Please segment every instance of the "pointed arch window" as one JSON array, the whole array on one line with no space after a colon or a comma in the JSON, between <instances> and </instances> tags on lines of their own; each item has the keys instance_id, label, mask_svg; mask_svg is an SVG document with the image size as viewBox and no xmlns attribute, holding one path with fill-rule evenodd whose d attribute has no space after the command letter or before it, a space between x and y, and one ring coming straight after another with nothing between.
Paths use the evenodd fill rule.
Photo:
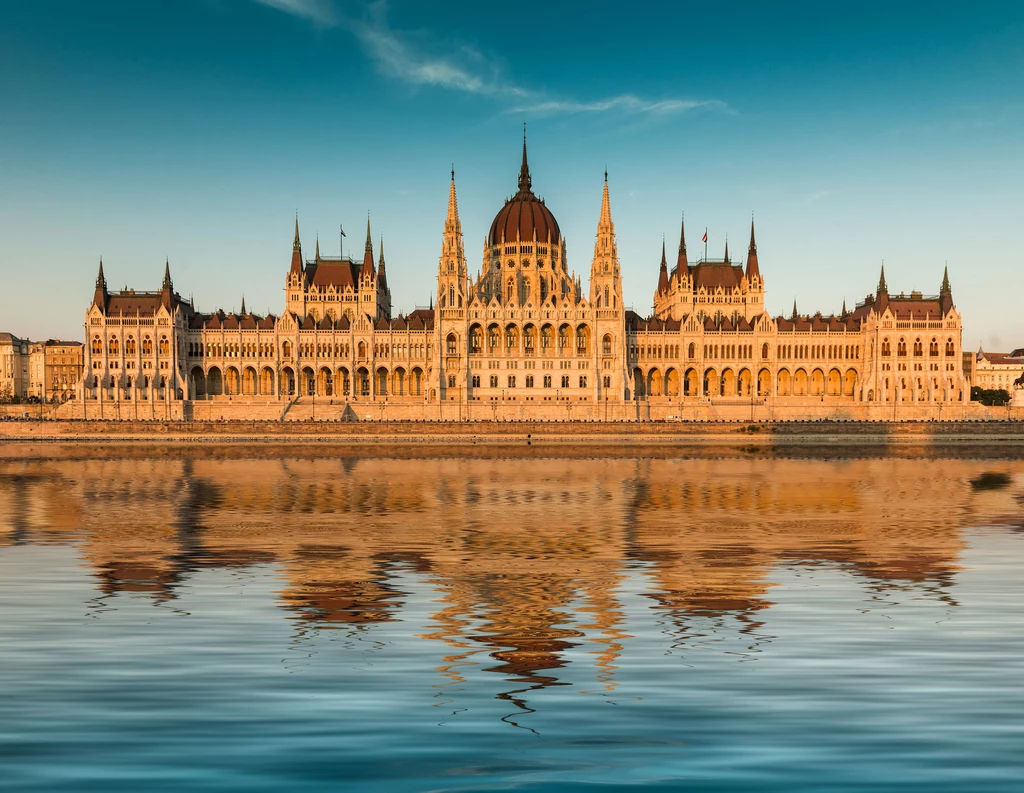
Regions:
<instances>
[{"instance_id":1,"label":"pointed arch window","mask_svg":"<svg viewBox=\"0 0 1024 793\"><path fill-rule=\"evenodd\" d=\"M509 278L507 282L506 295L506 299L509 303L513 300L515 283L513 278Z\"/></svg>"}]
</instances>

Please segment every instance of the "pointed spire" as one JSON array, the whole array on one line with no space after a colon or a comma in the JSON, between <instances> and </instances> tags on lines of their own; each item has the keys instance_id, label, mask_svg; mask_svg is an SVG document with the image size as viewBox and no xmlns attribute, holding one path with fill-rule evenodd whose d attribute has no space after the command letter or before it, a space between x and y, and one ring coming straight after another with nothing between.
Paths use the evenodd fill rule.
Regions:
<instances>
[{"instance_id":1,"label":"pointed spire","mask_svg":"<svg viewBox=\"0 0 1024 793\"><path fill-rule=\"evenodd\" d=\"M842 308L841 316L846 316L848 312L847 311L847 307L845 297L844 298Z\"/></svg>"},{"instance_id":2,"label":"pointed spire","mask_svg":"<svg viewBox=\"0 0 1024 793\"><path fill-rule=\"evenodd\" d=\"M684 276L688 275L688 263L685 236L685 219L684 214L681 218L680 240L677 255L676 274L676 278L681 280Z\"/></svg>"},{"instance_id":3,"label":"pointed spire","mask_svg":"<svg viewBox=\"0 0 1024 793\"><path fill-rule=\"evenodd\" d=\"M668 292L669 288L666 254L665 240L663 239L662 252L659 272L658 289L658 294L664 294Z\"/></svg>"},{"instance_id":4,"label":"pointed spire","mask_svg":"<svg viewBox=\"0 0 1024 793\"><path fill-rule=\"evenodd\" d=\"M445 227L446 232L455 232L461 235L461 226L458 210L454 166L451 172L451 177L447 215Z\"/></svg>"},{"instance_id":5,"label":"pointed spire","mask_svg":"<svg viewBox=\"0 0 1024 793\"><path fill-rule=\"evenodd\" d=\"M953 307L953 301L951 287L948 276L948 266L945 266L943 280L940 289L940 310L944 317Z\"/></svg>"},{"instance_id":6,"label":"pointed spire","mask_svg":"<svg viewBox=\"0 0 1024 793\"><path fill-rule=\"evenodd\" d=\"M318 264L320 260L319 242L318 234L317 232L316 239L315 255L314 259Z\"/></svg>"},{"instance_id":7,"label":"pointed spire","mask_svg":"<svg viewBox=\"0 0 1024 793\"><path fill-rule=\"evenodd\" d=\"M528 166L526 140L526 125L524 121L522 161L521 168L518 181L518 185L520 193L531 192L532 181Z\"/></svg>"},{"instance_id":8,"label":"pointed spire","mask_svg":"<svg viewBox=\"0 0 1024 793\"><path fill-rule=\"evenodd\" d=\"M290 273L295 274L301 274L303 265L301 251L301 247L298 222L298 213L296 210L295 223L295 230L293 244L293 251L290 269Z\"/></svg>"},{"instance_id":9,"label":"pointed spire","mask_svg":"<svg viewBox=\"0 0 1024 793\"><path fill-rule=\"evenodd\" d=\"M610 230L612 227L612 220L610 206L610 198L606 169L603 190L601 213L599 223L599 228L608 227Z\"/></svg>"},{"instance_id":10,"label":"pointed spire","mask_svg":"<svg viewBox=\"0 0 1024 793\"><path fill-rule=\"evenodd\" d=\"M724 257L724 261L727 263L730 261L728 247L728 237L726 237Z\"/></svg>"},{"instance_id":11,"label":"pointed spire","mask_svg":"<svg viewBox=\"0 0 1024 793\"><path fill-rule=\"evenodd\" d=\"M888 294L888 290L886 281L885 277L884 266L884 259L881 266L880 278L877 289L877 293L882 294Z\"/></svg>"},{"instance_id":12,"label":"pointed spire","mask_svg":"<svg viewBox=\"0 0 1024 793\"><path fill-rule=\"evenodd\" d=\"M369 212L367 218L367 230L364 253L364 258L362 266L362 274L371 278L375 276L372 242L370 222Z\"/></svg>"},{"instance_id":13,"label":"pointed spire","mask_svg":"<svg viewBox=\"0 0 1024 793\"><path fill-rule=\"evenodd\" d=\"M99 268L96 283L95 285L97 289L106 289L106 282L104 274L103 267L102 257L100 257L99 264Z\"/></svg>"},{"instance_id":14,"label":"pointed spire","mask_svg":"<svg viewBox=\"0 0 1024 793\"><path fill-rule=\"evenodd\" d=\"M797 307L797 303L795 297L794 300L791 319L795 321L799 318Z\"/></svg>"},{"instance_id":15,"label":"pointed spire","mask_svg":"<svg viewBox=\"0 0 1024 793\"><path fill-rule=\"evenodd\" d=\"M746 276L749 280L756 276L760 277L754 228L754 221L752 216L750 241L748 249L748 256L746 270Z\"/></svg>"},{"instance_id":16,"label":"pointed spire","mask_svg":"<svg viewBox=\"0 0 1024 793\"><path fill-rule=\"evenodd\" d=\"M243 293L241 303L240 314L244 316L245 315L247 314L245 300L244 295Z\"/></svg>"},{"instance_id":17,"label":"pointed spire","mask_svg":"<svg viewBox=\"0 0 1024 793\"><path fill-rule=\"evenodd\" d=\"M166 291L171 291L173 287L171 278L169 270L169 258L165 258L165 271L162 284L162 289Z\"/></svg>"}]
</instances>

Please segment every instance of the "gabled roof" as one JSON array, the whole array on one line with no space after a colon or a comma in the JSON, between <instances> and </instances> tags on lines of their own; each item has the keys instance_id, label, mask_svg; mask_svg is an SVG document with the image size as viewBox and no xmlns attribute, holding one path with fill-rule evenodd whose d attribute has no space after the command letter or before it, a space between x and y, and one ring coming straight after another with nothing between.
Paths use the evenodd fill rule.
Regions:
<instances>
[{"instance_id":1,"label":"gabled roof","mask_svg":"<svg viewBox=\"0 0 1024 793\"><path fill-rule=\"evenodd\" d=\"M689 273L695 289L703 288L709 292L720 287L727 290L738 288L743 277L743 270L740 266L724 262L702 262L689 268Z\"/></svg>"}]
</instances>

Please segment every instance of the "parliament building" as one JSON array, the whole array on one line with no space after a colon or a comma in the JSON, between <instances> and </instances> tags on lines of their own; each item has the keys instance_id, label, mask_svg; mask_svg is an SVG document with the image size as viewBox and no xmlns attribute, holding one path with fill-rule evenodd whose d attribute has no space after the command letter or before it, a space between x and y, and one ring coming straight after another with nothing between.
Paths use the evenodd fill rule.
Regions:
<instances>
[{"instance_id":1,"label":"parliament building","mask_svg":"<svg viewBox=\"0 0 1024 793\"><path fill-rule=\"evenodd\" d=\"M247 311L202 313L175 290L167 262L160 291L108 290L102 262L85 320L84 374L69 410L77 417L314 420L734 420L962 418L969 404L961 346L962 323L945 273L937 295L890 293L883 270L874 293L841 314L772 316L765 310L765 283L752 224L745 263L732 261L727 245L722 259L689 258L683 227L674 264L670 266L663 242L651 317L642 317L626 307L606 172L588 282L569 268L567 242L552 211L534 192L524 139L517 191L498 211L486 236L479 272L470 274L452 172L432 308L394 313L382 242L375 257L368 223L363 259L303 254L297 221L281 314L262 316Z\"/></svg>"}]
</instances>

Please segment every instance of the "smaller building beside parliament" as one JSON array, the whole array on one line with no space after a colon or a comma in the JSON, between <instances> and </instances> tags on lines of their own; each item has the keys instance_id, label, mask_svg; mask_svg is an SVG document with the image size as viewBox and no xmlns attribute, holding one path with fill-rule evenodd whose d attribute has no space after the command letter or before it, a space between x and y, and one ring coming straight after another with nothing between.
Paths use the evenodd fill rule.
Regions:
<instances>
[{"instance_id":1,"label":"smaller building beside parliament","mask_svg":"<svg viewBox=\"0 0 1024 793\"><path fill-rule=\"evenodd\" d=\"M488 231L477 276L470 275L452 173L432 307L399 314L393 310L383 246L375 254L368 221L363 260L303 254L297 219L280 316L222 312L202 313L176 292L166 262L160 291L109 291L101 263L85 324L84 372L71 410L76 417L273 419L554 420L779 420L823 417L884 420L964 417L971 407L961 348L962 325L947 273L937 274L938 294L890 293L884 269L872 294L841 314L770 316L765 309L765 285L752 222L745 262L732 261L727 245L722 259L689 258L684 227L671 265L664 246L654 280L654 315L644 318L625 308L608 181L606 173L587 282L569 267L569 247L551 210L535 195L524 140L517 192L499 209Z\"/></svg>"}]
</instances>

